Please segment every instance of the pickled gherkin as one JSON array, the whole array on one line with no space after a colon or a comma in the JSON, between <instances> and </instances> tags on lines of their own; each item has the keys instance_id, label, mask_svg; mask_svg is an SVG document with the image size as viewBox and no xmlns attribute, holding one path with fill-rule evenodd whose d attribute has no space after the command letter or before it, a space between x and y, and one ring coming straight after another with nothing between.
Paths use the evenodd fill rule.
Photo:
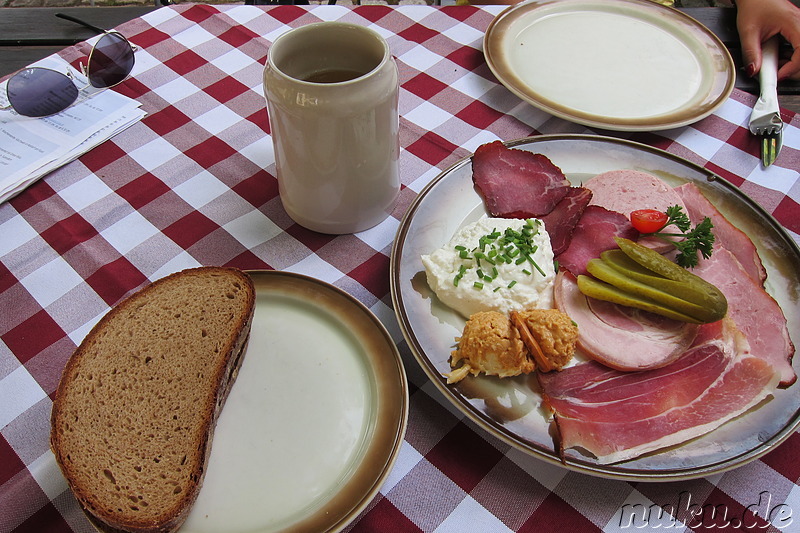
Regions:
<instances>
[{"instance_id":1,"label":"pickled gherkin","mask_svg":"<svg viewBox=\"0 0 800 533\"><path fill-rule=\"evenodd\" d=\"M619 271L630 278L692 303L711 308L716 308L721 301L726 302L725 298L715 286L698 277L702 283L688 283L667 278L648 269L631 259L620 249L601 252L601 259L609 266Z\"/></svg>"},{"instance_id":2,"label":"pickled gherkin","mask_svg":"<svg viewBox=\"0 0 800 533\"><path fill-rule=\"evenodd\" d=\"M579 289L584 295L601 300L639 309L661 315L678 321L694 323L701 323L701 321L693 317L672 309L655 301L617 288L609 284L595 279L590 276L582 275L577 276L577 284Z\"/></svg>"},{"instance_id":3,"label":"pickled gherkin","mask_svg":"<svg viewBox=\"0 0 800 533\"><path fill-rule=\"evenodd\" d=\"M727 312L727 300L718 288L654 251L627 239L615 238L621 249L603 252L600 258L589 261L586 268L593 277L582 275L577 277L580 291L587 296L645 310L678 320L696 323L709 323L722 319Z\"/></svg>"}]
</instances>

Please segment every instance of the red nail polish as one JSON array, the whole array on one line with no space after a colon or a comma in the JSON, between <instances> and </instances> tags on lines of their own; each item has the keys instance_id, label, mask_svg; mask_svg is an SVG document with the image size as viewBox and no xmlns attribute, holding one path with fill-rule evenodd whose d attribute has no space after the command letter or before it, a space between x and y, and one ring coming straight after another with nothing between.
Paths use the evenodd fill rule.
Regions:
<instances>
[{"instance_id":1,"label":"red nail polish","mask_svg":"<svg viewBox=\"0 0 800 533\"><path fill-rule=\"evenodd\" d=\"M746 67L745 72L748 77L753 77L755 74L755 67L754 63L749 63Z\"/></svg>"}]
</instances>

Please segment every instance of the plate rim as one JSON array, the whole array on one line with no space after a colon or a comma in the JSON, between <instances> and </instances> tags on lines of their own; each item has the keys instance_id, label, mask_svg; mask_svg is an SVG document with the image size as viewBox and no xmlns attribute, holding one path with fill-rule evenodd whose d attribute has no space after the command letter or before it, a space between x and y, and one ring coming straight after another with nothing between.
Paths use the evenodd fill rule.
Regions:
<instances>
[{"instance_id":1,"label":"plate rim","mask_svg":"<svg viewBox=\"0 0 800 533\"><path fill-rule=\"evenodd\" d=\"M490 70L501 84L522 100L556 117L586 126L615 131L637 132L644 131L657 131L675 128L694 123L708 116L727 100L735 87L736 73L734 60L722 41L710 30L688 14L673 8L648 0L613 0L618 3L631 5L662 18L668 17L692 29L695 37L699 34L715 45L715 51L721 55L726 66L724 84L718 73L713 77L721 79L711 85L713 98L707 98L708 103L698 108L697 112L686 114L692 107L682 107L683 113L677 116L675 111L654 117L636 118L607 118L554 103L551 99L539 95L504 75L499 65L503 52L500 45L502 25L509 21L557 4L561 10L566 10L570 4L595 4L599 6L610 4L609 0L528 0L505 8L491 21L483 37L483 53ZM712 90L721 84L719 90Z\"/></svg>"},{"instance_id":2,"label":"plate rim","mask_svg":"<svg viewBox=\"0 0 800 533\"><path fill-rule=\"evenodd\" d=\"M450 403L490 435L531 456L557 466L573 471L608 479L657 482L690 480L727 472L761 457L788 439L800 425L800 407L789 419L789 423L760 446L723 461L689 469L674 469L655 472L644 472L640 469L625 469L624 463L607 465L575 461L570 458L563 459L537 451L530 442L490 420L467 402L459 401L459 395L453 393L446 383L446 379L435 369L430 359L418 351L422 349L407 322L400 285L404 281L399 279L402 251L412 218L431 189L453 172L470 162L474 154L470 153L443 170L424 187L409 206L401 222L391 251L390 266L390 289L393 307L402 333L412 354L429 379ZM706 176L706 180L717 182L731 191L767 221L771 227L794 252L795 260L800 260L800 247L773 216L759 204L726 179L701 166L661 149L630 140L593 134L551 134L525 137L502 142L509 147L552 141L567 141L574 140L615 144L646 151L678 163Z\"/></svg>"}]
</instances>

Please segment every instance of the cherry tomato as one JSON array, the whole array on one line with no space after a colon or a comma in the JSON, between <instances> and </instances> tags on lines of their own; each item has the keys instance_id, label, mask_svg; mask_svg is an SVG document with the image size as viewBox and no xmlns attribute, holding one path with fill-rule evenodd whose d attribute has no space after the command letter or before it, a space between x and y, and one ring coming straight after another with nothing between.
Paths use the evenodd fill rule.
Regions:
<instances>
[{"instance_id":1,"label":"cherry tomato","mask_svg":"<svg viewBox=\"0 0 800 533\"><path fill-rule=\"evenodd\" d=\"M664 227L668 221L668 217L666 213L653 209L643 209L631 212L630 217L633 227L642 233L653 233L658 231Z\"/></svg>"}]
</instances>

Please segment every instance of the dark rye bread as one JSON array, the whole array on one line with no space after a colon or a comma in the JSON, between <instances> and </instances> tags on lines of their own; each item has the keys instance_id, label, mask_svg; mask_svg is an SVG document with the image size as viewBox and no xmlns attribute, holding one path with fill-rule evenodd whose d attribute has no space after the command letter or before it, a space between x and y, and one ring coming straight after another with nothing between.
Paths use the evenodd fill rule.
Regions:
<instances>
[{"instance_id":1,"label":"dark rye bread","mask_svg":"<svg viewBox=\"0 0 800 533\"><path fill-rule=\"evenodd\" d=\"M68 361L55 396L51 420L51 447L69 486L93 523L101 529L139 532L174 531L184 522L199 492L208 459L215 423L237 374L245 350L255 306L255 291L250 277L236 269L203 267L175 273L155 282L120 303L98 322Z\"/></svg>"}]
</instances>

